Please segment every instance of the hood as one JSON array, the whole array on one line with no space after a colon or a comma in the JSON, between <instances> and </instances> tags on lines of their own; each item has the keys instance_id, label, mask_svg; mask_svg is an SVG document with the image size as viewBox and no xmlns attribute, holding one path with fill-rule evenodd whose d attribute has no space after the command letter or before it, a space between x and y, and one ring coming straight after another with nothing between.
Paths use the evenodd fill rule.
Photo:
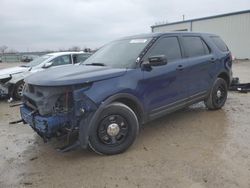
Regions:
<instances>
[{"instance_id":1,"label":"hood","mask_svg":"<svg viewBox=\"0 0 250 188\"><path fill-rule=\"evenodd\" d=\"M41 86L62 86L78 84L88 83L116 77L121 76L126 73L126 69L118 69L102 66L94 66L74 65L70 65L68 66L64 66L56 68L45 70L47 71L37 72L37 73L27 77L24 81L28 83L29 84Z\"/></svg>"},{"instance_id":2,"label":"hood","mask_svg":"<svg viewBox=\"0 0 250 188\"><path fill-rule=\"evenodd\" d=\"M31 68L29 67L11 67L13 68L8 68L0 70L0 78L4 77L8 77L13 74L21 73L29 70Z\"/></svg>"}]
</instances>

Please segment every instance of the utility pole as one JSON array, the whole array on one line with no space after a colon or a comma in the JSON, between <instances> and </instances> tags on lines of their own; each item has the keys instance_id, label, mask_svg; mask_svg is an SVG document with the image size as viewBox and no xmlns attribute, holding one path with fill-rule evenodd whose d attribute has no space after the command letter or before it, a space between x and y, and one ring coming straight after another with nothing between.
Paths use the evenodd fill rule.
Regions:
<instances>
[{"instance_id":1,"label":"utility pole","mask_svg":"<svg viewBox=\"0 0 250 188\"><path fill-rule=\"evenodd\" d=\"M183 13L182 18L183 16L183 22L185 19L185 15Z\"/></svg>"}]
</instances>

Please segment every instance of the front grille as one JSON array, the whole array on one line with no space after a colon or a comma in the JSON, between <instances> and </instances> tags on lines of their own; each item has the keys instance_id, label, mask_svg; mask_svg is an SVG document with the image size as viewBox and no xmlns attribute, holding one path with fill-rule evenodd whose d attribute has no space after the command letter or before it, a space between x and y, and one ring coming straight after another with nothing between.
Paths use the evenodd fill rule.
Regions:
<instances>
[{"instance_id":1,"label":"front grille","mask_svg":"<svg viewBox=\"0 0 250 188\"><path fill-rule=\"evenodd\" d=\"M44 116L45 115L49 115L56 114L61 112L65 112L71 109L73 101L72 100L73 97L71 92L70 91L69 87L51 87L37 86L28 84L25 88L23 93L24 103L30 108L37 111L40 115Z\"/></svg>"},{"instance_id":2,"label":"front grille","mask_svg":"<svg viewBox=\"0 0 250 188\"><path fill-rule=\"evenodd\" d=\"M26 105L34 110L37 110L37 107L35 102L29 99L28 101L27 99Z\"/></svg>"}]
</instances>

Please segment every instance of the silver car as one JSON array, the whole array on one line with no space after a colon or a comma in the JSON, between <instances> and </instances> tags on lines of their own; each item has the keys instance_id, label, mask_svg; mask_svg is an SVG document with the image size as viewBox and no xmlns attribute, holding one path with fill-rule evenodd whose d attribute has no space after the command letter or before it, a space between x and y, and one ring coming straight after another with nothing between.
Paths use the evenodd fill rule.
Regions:
<instances>
[{"instance_id":1,"label":"silver car","mask_svg":"<svg viewBox=\"0 0 250 188\"><path fill-rule=\"evenodd\" d=\"M55 53L52 53L44 55L38 58L37 58L29 63L22 65L18 67L14 67L0 70L0 96L9 96L11 99L14 98L18 100L21 98L24 84L24 78L36 72L45 70L48 68L52 68L58 66L65 66L69 64L76 64L84 61L91 55L90 53L78 52L59 52Z\"/></svg>"}]
</instances>

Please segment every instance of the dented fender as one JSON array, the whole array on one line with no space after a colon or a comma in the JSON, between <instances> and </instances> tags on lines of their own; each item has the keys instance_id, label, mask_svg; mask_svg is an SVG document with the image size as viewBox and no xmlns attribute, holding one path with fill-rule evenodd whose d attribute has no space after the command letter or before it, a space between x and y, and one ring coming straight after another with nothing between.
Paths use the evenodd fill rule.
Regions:
<instances>
[{"instance_id":1,"label":"dented fender","mask_svg":"<svg viewBox=\"0 0 250 188\"><path fill-rule=\"evenodd\" d=\"M79 132L79 138L80 146L83 148L87 148L88 144L88 137L90 125L92 124L91 121L93 120L93 116L96 112L98 108L96 104L88 97L84 94L84 90L85 91L89 88L87 87L74 91L73 95L74 99L74 112L76 117L77 117L79 124L78 122Z\"/></svg>"},{"instance_id":2,"label":"dented fender","mask_svg":"<svg viewBox=\"0 0 250 188\"><path fill-rule=\"evenodd\" d=\"M4 75L0 75L0 82L4 82L4 80L9 79L13 78L12 77L10 74L6 74Z\"/></svg>"}]
</instances>

